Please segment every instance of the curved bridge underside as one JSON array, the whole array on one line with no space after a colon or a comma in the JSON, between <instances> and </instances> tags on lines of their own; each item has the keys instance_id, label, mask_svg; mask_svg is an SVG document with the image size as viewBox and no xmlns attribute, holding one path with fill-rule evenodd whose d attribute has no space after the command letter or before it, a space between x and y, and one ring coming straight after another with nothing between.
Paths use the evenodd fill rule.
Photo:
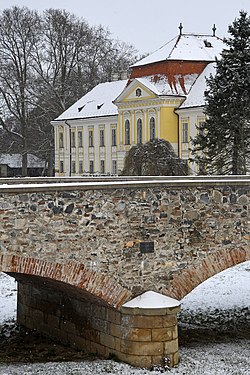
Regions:
<instances>
[{"instance_id":1,"label":"curved bridge underside","mask_svg":"<svg viewBox=\"0 0 250 375\"><path fill-rule=\"evenodd\" d=\"M18 280L25 279L31 279L33 277L39 278L48 282L60 285L60 283L64 285L63 289L75 290L75 293L86 293L105 304L109 305L115 308L119 307L130 298L131 293L109 277L91 270L86 269L84 265L71 262L64 264L54 263L43 260L2 254L0 257L0 272L5 272L12 275Z\"/></svg>"}]
</instances>

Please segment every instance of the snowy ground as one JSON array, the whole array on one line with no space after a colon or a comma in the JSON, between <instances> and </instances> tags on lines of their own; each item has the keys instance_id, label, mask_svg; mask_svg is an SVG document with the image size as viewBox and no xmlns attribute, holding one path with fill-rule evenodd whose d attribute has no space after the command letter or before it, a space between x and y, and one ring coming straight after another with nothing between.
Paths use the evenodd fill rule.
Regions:
<instances>
[{"instance_id":1,"label":"snowy ground","mask_svg":"<svg viewBox=\"0 0 250 375\"><path fill-rule=\"evenodd\" d=\"M171 369L170 374L193 375L250 375L250 262L245 262L208 280L183 299L182 304L182 311L180 318L181 336L185 338L180 346L180 356L181 360L178 368ZM28 364L14 364L8 365L0 364L0 375L35 375L92 375L106 375L110 374L117 375L157 375L161 372L133 368L127 365L117 363L113 361L93 360L94 361ZM14 317L16 312L16 286L13 279L0 272L0 324ZM213 335L207 336L208 328L212 328ZM243 332L234 335L238 328ZM189 333L196 332L198 336ZM225 335L220 333L226 331Z\"/></svg>"}]
</instances>

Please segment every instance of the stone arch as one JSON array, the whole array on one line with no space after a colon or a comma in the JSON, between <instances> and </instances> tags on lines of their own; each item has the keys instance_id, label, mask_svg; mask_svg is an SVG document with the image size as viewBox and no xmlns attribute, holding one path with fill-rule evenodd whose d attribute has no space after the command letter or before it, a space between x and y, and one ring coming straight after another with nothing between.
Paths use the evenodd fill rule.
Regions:
<instances>
[{"instance_id":1,"label":"stone arch","mask_svg":"<svg viewBox=\"0 0 250 375\"><path fill-rule=\"evenodd\" d=\"M61 282L89 293L110 306L117 309L130 298L132 292L130 292L119 284L113 279L106 275L101 274L93 270L87 268L82 264L72 262L62 263L54 263L44 260L27 257L22 257L15 255L8 255L2 254L0 257L0 272L4 272L12 274L22 274L46 278L57 282Z\"/></svg>"},{"instance_id":2,"label":"stone arch","mask_svg":"<svg viewBox=\"0 0 250 375\"><path fill-rule=\"evenodd\" d=\"M184 297L200 284L209 278L219 273L224 270L243 262L250 260L250 255L245 249L241 248L237 248L228 250L227 249L221 250L209 255L199 262L199 264L193 264L183 270L179 270L177 274L173 278L171 282L170 287L164 290L164 294L168 295L172 297L180 300Z\"/></svg>"}]
</instances>

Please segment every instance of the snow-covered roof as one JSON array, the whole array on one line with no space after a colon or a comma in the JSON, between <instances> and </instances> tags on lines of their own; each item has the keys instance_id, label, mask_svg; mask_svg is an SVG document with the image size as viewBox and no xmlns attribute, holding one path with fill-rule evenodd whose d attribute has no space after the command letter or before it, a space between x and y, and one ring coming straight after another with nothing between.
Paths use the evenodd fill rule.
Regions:
<instances>
[{"instance_id":1,"label":"snow-covered roof","mask_svg":"<svg viewBox=\"0 0 250 375\"><path fill-rule=\"evenodd\" d=\"M114 115L118 115L117 107L113 104L113 100L118 96L125 87L127 83L127 80L121 80L119 81L107 82L99 84L70 107L54 120L81 119L93 117L98 117Z\"/></svg>"},{"instance_id":2,"label":"snow-covered roof","mask_svg":"<svg viewBox=\"0 0 250 375\"><path fill-rule=\"evenodd\" d=\"M127 96L133 88L135 92L136 87L141 86L147 89L152 93L158 96L185 96L187 95L198 76L198 74L191 74L181 75L177 74L172 76L167 76L164 74L157 74L153 75L137 78L132 79L129 84L118 96L113 103L117 104L125 98L133 100L137 99L134 95ZM146 99L147 94L140 97Z\"/></svg>"},{"instance_id":3,"label":"snow-covered roof","mask_svg":"<svg viewBox=\"0 0 250 375\"><path fill-rule=\"evenodd\" d=\"M136 308L143 308L147 309L156 308L169 308L176 307L180 305L180 301L153 291L148 291L124 304L123 307Z\"/></svg>"},{"instance_id":4,"label":"snow-covered roof","mask_svg":"<svg viewBox=\"0 0 250 375\"><path fill-rule=\"evenodd\" d=\"M145 65L167 60L209 61L215 61L216 56L218 58L224 46L223 40L216 36L206 35L186 34L182 34L177 36L167 43L148 56L139 61L132 66L133 67Z\"/></svg>"},{"instance_id":5,"label":"snow-covered roof","mask_svg":"<svg viewBox=\"0 0 250 375\"><path fill-rule=\"evenodd\" d=\"M194 74L180 75L177 74L170 78L162 74L157 74L159 75L154 75L141 78L135 78L140 82L147 87L153 92L158 95L179 95L183 96L187 95L198 76L198 74Z\"/></svg>"},{"instance_id":6,"label":"snow-covered roof","mask_svg":"<svg viewBox=\"0 0 250 375\"><path fill-rule=\"evenodd\" d=\"M205 102L204 93L207 87L206 80L210 75L214 75L216 70L216 63L209 63L205 68L202 73L201 73L192 87L187 97L184 102L183 102L179 108L179 109L183 109L193 107L205 106Z\"/></svg>"},{"instance_id":7,"label":"snow-covered roof","mask_svg":"<svg viewBox=\"0 0 250 375\"><path fill-rule=\"evenodd\" d=\"M0 164L3 165L7 165L11 168L21 168L22 166L22 155L20 154L0 154ZM45 161L31 154L28 154L27 163L28 161L28 168L43 168Z\"/></svg>"}]
</instances>

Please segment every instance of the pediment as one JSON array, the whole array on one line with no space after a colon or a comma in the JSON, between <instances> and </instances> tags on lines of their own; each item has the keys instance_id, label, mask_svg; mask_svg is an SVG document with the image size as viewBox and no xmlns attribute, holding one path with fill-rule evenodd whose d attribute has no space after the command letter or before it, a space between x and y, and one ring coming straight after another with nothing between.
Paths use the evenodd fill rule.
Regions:
<instances>
[{"instance_id":1,"label":"pediment","mask_svg":"<svg viewBox=\"0 0 250 375\"><path fill-rule=\"evenodd\" d=\"M121 103L121 102L146 100L149 99L156 98L157 96L152 90L144 85L136 79L135 79L128 85L118 97L115 101L115 103Z\"/></svg>"}]
</instances>

